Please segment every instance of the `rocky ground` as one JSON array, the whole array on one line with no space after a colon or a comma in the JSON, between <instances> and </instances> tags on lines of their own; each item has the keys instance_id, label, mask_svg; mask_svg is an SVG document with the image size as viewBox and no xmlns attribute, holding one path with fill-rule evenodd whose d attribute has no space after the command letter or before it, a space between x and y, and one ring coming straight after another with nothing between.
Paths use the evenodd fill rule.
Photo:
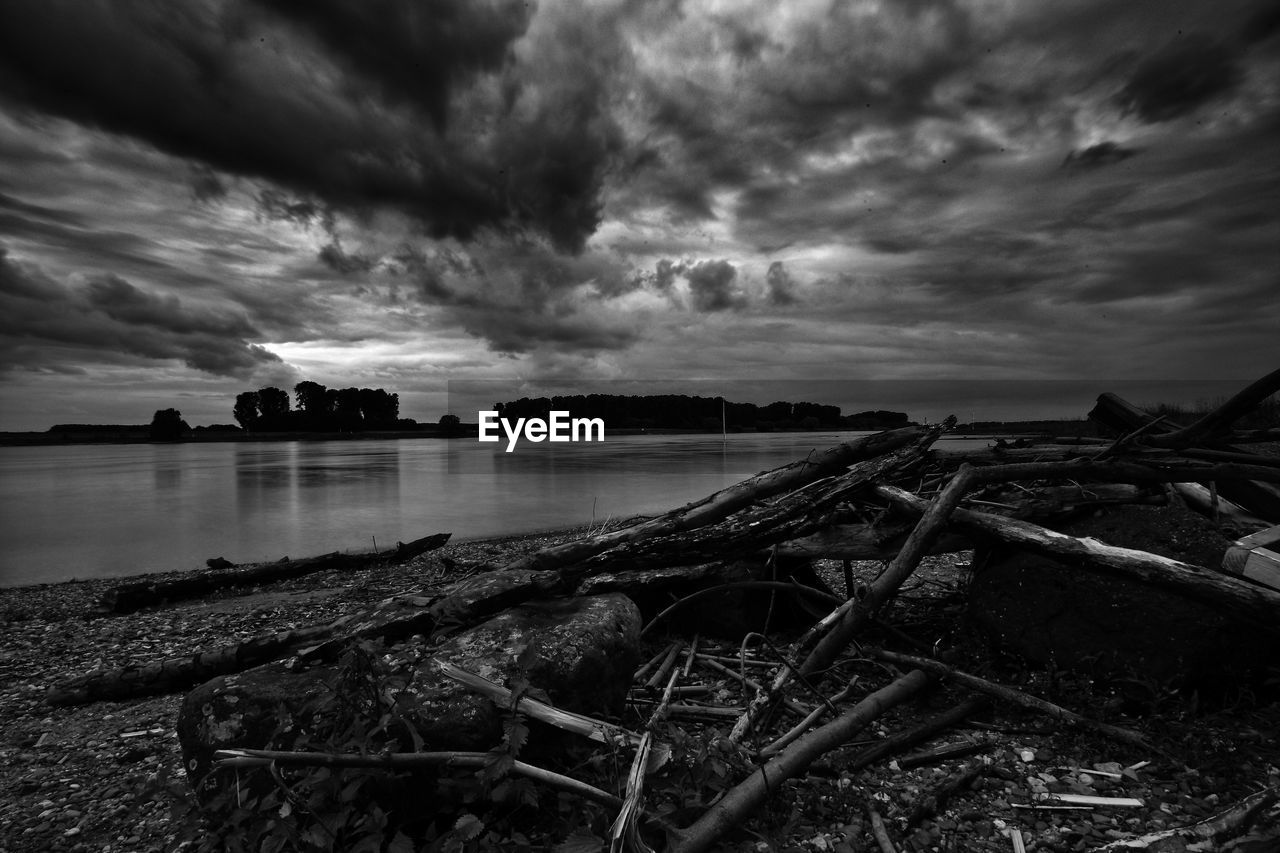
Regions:
<instances>
[{"instance_id":1,"label":"rocky ground","mask_svg":"<svg viewBox=\"0 0 1280 853\"><path fill-rule=\"evenodd\" d=\"M963 693L943 686L877 722L856 742L828 755L801 778L786 783L743 831L726 839L725 850L840 851L876 849L867 819L869 804L885 817L889 834L901 850L1010 850L1015 829L1029 850L1088 850L1114 840L1196 822L1280 780L1280 704L1264 693L1242 689L1214 706L1139 679L1104 681L1062 672L1028 669L951 630L963 607L968 555L933 557L893 605L892 624L927 643L945 640L962 650L955 665L1064 704L1084 714L1138 730L1165 754L1126 746L998 705L909 752L966 744L971 754L911 767L883 760L855 773L846 769L857 753L892 732L910 727L957 702ZM454 544L401 566L313 576L125 616L91 616L94 603L113 581L100 580L0 590L0 852L149 853L173 849L181 827L170 814L182 811L182 771L174 732L179 696L54 709L43 701L47 686L60 677L222 645L270 630L321 623L390 595L436 588L465 574L581 532ZM648 805L680 822L716 795L712 759L688 743L712 743L733 719L705 721L676 717L665 732L702 765L655 785ZM729 678L696 666L681 684L705 686L704 703L740 706L743 697ZM1036 807L1047 792L1140 800L1140 805L1108 805L1069 809ZM854 675L872 691L895 677L885 665L851 657L838 674L846 682ZM837 591L844 590L840 564L824 562L819 569ZM736 644L701 641L700 649L734 655ZM879 564L855 564L856 581L870 580ZM622 722L638 729L646 712L638 708ZM646 652L658 652L670 638L654 637ZM543 849L535 838L525 849Z\"/></svg>"}]
</instances>

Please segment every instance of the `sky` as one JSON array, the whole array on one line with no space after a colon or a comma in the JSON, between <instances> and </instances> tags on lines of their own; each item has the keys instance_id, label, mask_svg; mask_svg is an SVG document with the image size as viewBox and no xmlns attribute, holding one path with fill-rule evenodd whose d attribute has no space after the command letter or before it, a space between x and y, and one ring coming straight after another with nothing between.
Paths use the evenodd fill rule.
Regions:
<instances>
[{"instance_id":1,"label":"sky","mask_svg":"<svg viewBox=\"0 0 1280 853\"><path fill-rule=\"evenodd\" d=\"M1192 398L1233 390L1280 365L1275 304L1280 285L1280 8L1273 1L829 2L626 0L7 0L0 5L0 430L42 430L55 423L146 423L157 408L177 407L191 424L228 423L237 392L309 379L333 387L377 387L401 394L401 415L431 422L460 401L450 382L501 381L521 390L552 380L590 393L636 382L687 384L708 395L743 382L848 396L815 400L858 412L909 399L927 417L966 416L1083 416L1092 397L1125 381L1140 402L1157 380L1181 380Z\"/></svg>"}]
</instances>

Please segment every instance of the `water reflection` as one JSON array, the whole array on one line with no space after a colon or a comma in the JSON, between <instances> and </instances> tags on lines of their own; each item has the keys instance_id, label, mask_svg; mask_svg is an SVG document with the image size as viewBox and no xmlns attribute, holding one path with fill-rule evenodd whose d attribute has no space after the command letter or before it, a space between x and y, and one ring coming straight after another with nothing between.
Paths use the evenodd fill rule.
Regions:
<instances>
[{"instance_id":1,"label":"water reflection","mask_svg":"<svg viewBox=\"0 0 1280 853\"><path fill-rule=\"evenodd\" d=\"M199 567L212 555L238 562L370 547L375 536L380 546L448 530L456 539L535 530L666 511L850 437L818 434L711 436L607 436L604 444L522 444L511 454L501 445L456 440L218 443L160 446L137 445L0 448L0 585Z\"/></svg>"},{"instance_id":2,"label":"water reflection","mask_svg":"<svg viewBox=\"0 0 1280 853\"><path fill-rule=\"evenodd\" d=\"M398 479L400 467L400 448L397 444L371 451L351 444L309 443L298 446L290 463L297 476L297 482L303 488L327 487L339 484L384 480L389 483Z\"/></svg>"},{"instance_id":3,"label":"water reflection","mask_svg":"<svg viewBox=\"0 0 1280 853\"><path fill-rule=\"evenodd\" d=\"M172 455L167 458L159 457L154 460L152 464L153 479L157 492L175 492L183 485L184 461Z\"/></svg>"},{"instance_id":4,"label":"water reflection","mask_svg":"<svg viewBox=\"0 0 1280 853\"><path fill-rule=\"evenodd\" d=\"M236 490L241 515L265 510L286 513L292 516L322 507L346 503L353 506L379 505L389 507L399 500L400 448L397 442L386 442L376 448L354 442L282 442L258 445L238 444L235 456Z\"/></svg>"}]
</instances>

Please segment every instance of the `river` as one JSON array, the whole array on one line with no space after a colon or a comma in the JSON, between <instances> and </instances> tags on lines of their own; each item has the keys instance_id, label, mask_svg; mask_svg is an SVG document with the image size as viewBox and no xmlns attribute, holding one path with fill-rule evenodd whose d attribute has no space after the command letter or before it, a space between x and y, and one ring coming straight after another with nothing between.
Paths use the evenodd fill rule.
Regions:
<instances>
[{"instance_id":1,"label":"river","mask_svg":"<svg viewBox=\"0 0 1280 853\"><path fill-rule=\"evenodd\" d=\"M437 439L197 443L0 447L0 587L203 567L206 558L223 557L236 563L385 547L438 532L452 532L455 539L537 531L664 511L860 434L848 432L663 436L615 436L596 443L519 444L513 452L469 439Z\"/></svg>"}]
</instances>

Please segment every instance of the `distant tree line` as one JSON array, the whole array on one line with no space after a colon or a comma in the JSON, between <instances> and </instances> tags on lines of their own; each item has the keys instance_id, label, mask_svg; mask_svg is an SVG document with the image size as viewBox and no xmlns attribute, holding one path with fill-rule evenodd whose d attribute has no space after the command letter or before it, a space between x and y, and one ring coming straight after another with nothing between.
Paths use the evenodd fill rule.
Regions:
<instances>
[{"instance_id":1,"label":"distant tree line","mask_svg":"<svg viewBox=\"0 0 1280 853\"><path fill-rule=\"evenodd\" d=\"M301 381L293 387L297 408L292 408L289 393L276 387L265 387L255 391L246 391L237 395L233 411L234 418L244 430L260 432L297 431L326 432L356 432L367 430L403 428L416 425L415 421L399 419L399 395L380 389L357 388L331 389L313 381Z\"/></svg>"},{"instance_id":2,"label":"distant tree line","mask_svg":"<svg viewBox=\"0 0 1280 853\"><path fill-rule=\"evenodd\" d=\"M906 413L883 411L869 411L842 417L840 407L808 402L775 402L765 405L724 401L720 398L679 395L659 395L637 396L592 394L519 399L493 405L502 418L510 419L536 417L545 419L551 410L568 411L573 417L601 418L607 429L689 429L717 431L721 428L723 414L725 428L736 431L774 431L823 428L882 429L905 425L909 422Z\"/></svg>"}]
</instances>

